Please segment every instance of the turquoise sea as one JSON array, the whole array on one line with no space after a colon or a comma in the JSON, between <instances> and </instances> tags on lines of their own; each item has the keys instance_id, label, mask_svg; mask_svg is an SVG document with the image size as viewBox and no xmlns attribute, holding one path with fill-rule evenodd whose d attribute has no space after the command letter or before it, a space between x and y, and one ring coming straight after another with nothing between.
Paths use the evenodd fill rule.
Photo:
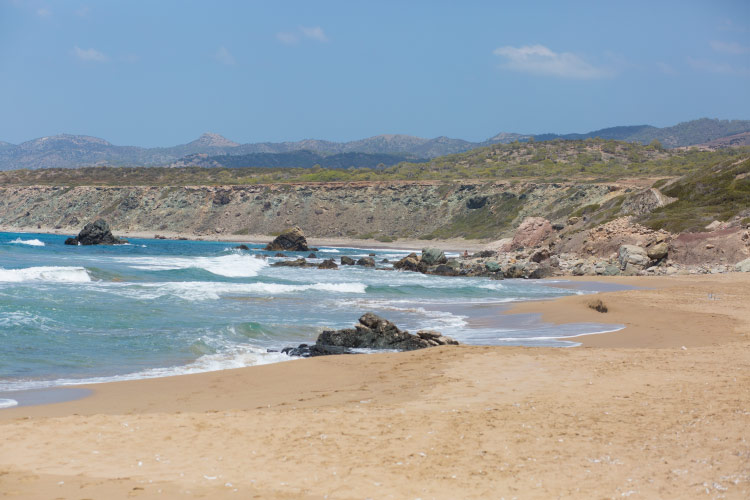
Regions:
<instances>
[{"instance_id":1,"label":"turquoise sea","mask_svg":"<svg viewBox=\"0 0 750 500\"><path fill-rule=\"evenodd\" d=\"M365 311L372 311L411 331L431 328L469 344L572 346L576 345L556 338L618 329L618 325L584 324L557 326L542 323L533 315L499 316L502 306L515 301L543 299L578 292L533 281L428 276L415 273L347 266L332 270L273 267L269 265L281 259L253 244L250 252L233 249L238 243L135 239L125 246L64 246L65 235L0 233L0 382L0 407L16 404L7 392L84 383L163 376L223 369L290 360L286 355L268 351L302 343L312 343L323 328L351 327ZM374 253L376 261L395 261L411 251L323 247L310 262L347 255L356 258ZM288 253L290 260L310 253ZM383 263L378 265L389 270L392 265Z\"/></svg>"}]
</instances>

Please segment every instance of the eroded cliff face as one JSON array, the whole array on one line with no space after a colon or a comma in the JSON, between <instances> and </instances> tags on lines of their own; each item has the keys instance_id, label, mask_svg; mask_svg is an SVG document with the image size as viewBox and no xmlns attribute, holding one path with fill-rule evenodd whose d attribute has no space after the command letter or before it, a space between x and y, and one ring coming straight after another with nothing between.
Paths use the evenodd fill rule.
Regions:
<instances>
[{"instance_id":1,"label":"eroded cliff face","mask_svg":"<svg viewBox=\"0 0 750 500\"><path fill-rule=\"evenodd\" d=\"M193 235L240 234L274 234L293 224L301 227L309 237L362 237L381 238L458 237L492 239L506 237L525 216L543 216L553 221L563 221L578 208L603 202L635 189L626 186L605 184L558 184L479 182L369 182L365 183L291 184L245 186L119 187L0 186L0 225L10 228L28 229L40 226L75 232L86 222L104 217L115 231L170 231Z\"/></svg>"}]
</instances>

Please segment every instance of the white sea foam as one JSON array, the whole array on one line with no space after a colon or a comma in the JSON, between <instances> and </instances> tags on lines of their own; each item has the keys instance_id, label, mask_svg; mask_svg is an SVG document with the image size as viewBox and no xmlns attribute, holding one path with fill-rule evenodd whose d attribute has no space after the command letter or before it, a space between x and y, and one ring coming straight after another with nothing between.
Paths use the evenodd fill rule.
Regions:
<instances>
[{"instance_id":1,"label":"white sea foam","mask_svg":"<svg viewBox=\"0 0 750 500\"><path fill-rule=\"evenodd\" d=\"M90 282L91 279L84 267L63 266L61 267L43 266L17 269L6 269L0 268L0 282L14 282L18 283L23 282L37 281L50 282L68 282L73 283L86 282Z\"/></svg>"},{"instance_id":2,"label":"white sea foam","mask_svg":"<svg viewBox=\"0 0 750 500\"><path fill-rule=\"evenodd\" d=\"M23 240L19 238L14 239L8 243L15 244L21 244L31 246L33 246L42 247L46 244L38 239Z\"/></svg>"},{"instance_id":3,"label":"white sea foam","mask_svg":"<svg viewBox=\"0 0 750 500\"><path fill-rule=\"evenodd\" d=\"M231 254L215 257L138 257L118 258L118 262L124 263L135 269L155 271L164 270L191 269L189 268L203 269L217 275L228 277L252 277L257 276L260 270L267 265L266 261L249 255Z\"/></svg>"},{"instance_id":4,"label":"white sea foam","mask_svg":"<svg viewBox=\"0 0 750 500\"><path fill-rule=\"evenodd\" d=\"M0 409L5 408L13 407L19 404L16 400L10 399L0 398Z\"/></svg>"},{"instance_id":5,"label":"white sea foam","mask_svg":"<svg viewBox=\"0 0 750 500\"><path fill-rule=\"evenodd\" d=\"M338 293L361 294L365 293L367 286L362 283L320 283L293 285L289 284L267 283L235 283L213 282L164 282L162 283L144 283L136 285L106 284L105 290L121 295L142 299L154 299L171 295L192 301L215 300L224 295L252 295L268 297L298 292L315 291Z\"/></svg>"},{"instance_id":6,"label":"white sea foam","mask_svg":"<svg viewBox=\"0 0 750 500\"><path fill-rule=\"evenodd\" d=\"M203 355L189 364L178 366L148 369L137 372L127 374L103 377L94 377L78 379L63 378L51 380L22 380L10 382L0 382L0 392L8 392L62 386L104 383L119 381L155 378L200 373L267 364L291 360L295 358L276 352L270 353L263 349L248 345L236 345L220 353ZM7 406L13 406L18 403L14 400L6 400L0 399L0 409L3 401L13 401Z\"/></svg>"}]
</instances>

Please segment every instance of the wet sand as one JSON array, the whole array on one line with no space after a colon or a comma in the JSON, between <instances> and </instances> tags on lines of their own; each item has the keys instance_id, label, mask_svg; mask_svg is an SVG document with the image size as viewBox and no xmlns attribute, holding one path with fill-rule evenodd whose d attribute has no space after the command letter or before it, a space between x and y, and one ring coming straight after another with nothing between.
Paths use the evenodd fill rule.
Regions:
<instances>
[{"instance_id":1,"label":"wet sand","mask_svg":"<svg viewBox=\"0 0 750 500\"><path fill-rule=\"evenodd\" d=\"M750 289L750 274L653 278L610 278L603 281L635 285L640 289L598 294L610 310L605 315L588 308L591 294L516 305L508 313L541 313L545 322L620 322L627 327L616 333L579 337L584 346L570 349L541 348L448 346L413 352L319 358L220 372L89 386L94 395L74 401L0 410L0 495L4 498L341 498L695 498L748 498L750 494Z\"/></svg>"}]
</instances>

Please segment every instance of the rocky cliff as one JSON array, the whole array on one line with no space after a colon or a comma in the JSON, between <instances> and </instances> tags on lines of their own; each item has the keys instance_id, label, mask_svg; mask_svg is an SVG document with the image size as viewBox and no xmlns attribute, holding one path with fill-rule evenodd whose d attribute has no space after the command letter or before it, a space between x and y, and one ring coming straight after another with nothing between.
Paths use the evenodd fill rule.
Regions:
<instances>
[{"instance_id":1,"label":"rocky cliff","mask_svg":"<svg viewBox=\"0 0 750 500\"><path fill-rule=\"evenodd\" d=\"M639 188L619 184L490 182L469 181L465 182L380 182L230 186L139 187L57 186L0 186L0 225L7 228L30 229L41 227L77 232L84 223L104 217L115 231L170 231L193 235L274 234L293 224L300 226L309 237L356 237L381 239L462 237L477 239L498 239L509 234L524 217L541 215L555 222L566 223L569 215L582 207L603 204L617 196L640 192Z\"/></svg>"}]
</instances>

